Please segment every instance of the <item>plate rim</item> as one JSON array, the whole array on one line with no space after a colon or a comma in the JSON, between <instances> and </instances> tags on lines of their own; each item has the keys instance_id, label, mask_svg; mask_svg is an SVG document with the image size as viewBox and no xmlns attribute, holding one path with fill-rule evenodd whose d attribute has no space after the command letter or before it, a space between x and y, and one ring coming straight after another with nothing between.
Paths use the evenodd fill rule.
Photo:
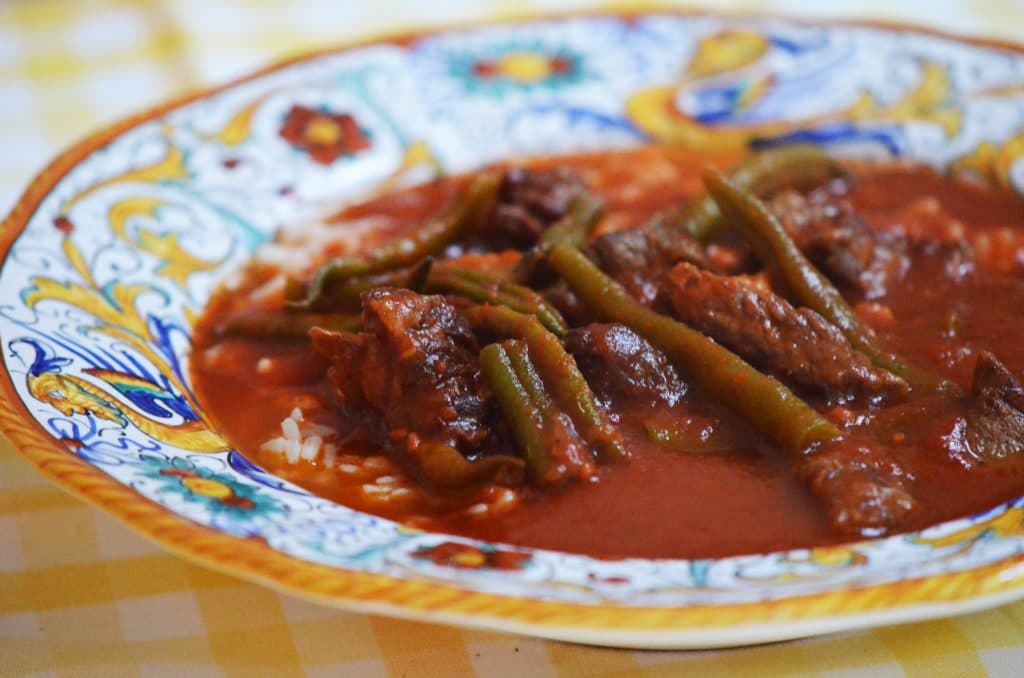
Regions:
<instances>
[{"instance_id":1,"label":"plate rim","mask_svg":"<svg viewBox=\"0 0 1024 678\"><path fill-rule=\"evenodd\" d=\"M435 581L371 573L318 564L274 550L262 541L230 535L201 525L158 505L84 460L72 455L33 418L17 393L9 370L0 369L0 429L17 453L61 489L99 509L179 558L306 600L353 611L599 645L639 648L704 648L746 645L978 611L1024 598L1024 553L964 571L755 602L667 607L633 606L607 602L595 605L471 591ZM800 24L879 28L930 35L962 43L1024 54L1024 42L962 34L903 21L798 17L784 13L665 7L657 4L624 9L610 8L581 11L504 13L499 18L446 23L425 28L383 31L290 56L223 83L190 91L97 129L57 155L30 182L0 225L0 267L46 195L82 160L126 132L164 114L299 63L378 44L406 44L419 38L475 28L545 20L611 16L630 20L647 15L703 16L786 21Z\"/></svg>"}]
</instances>

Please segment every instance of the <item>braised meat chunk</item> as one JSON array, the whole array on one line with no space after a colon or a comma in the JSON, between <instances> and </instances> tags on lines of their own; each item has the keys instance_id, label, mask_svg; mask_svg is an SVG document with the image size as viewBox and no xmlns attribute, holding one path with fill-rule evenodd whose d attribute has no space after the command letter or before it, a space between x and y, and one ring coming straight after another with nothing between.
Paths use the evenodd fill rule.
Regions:
<instances>
[{"instance_id":1,"label":"braised meat chunk","mask_svg":"<svg viewBox=\"0 0 1024 678\"><path fill-rule=\"evenodd\" d=\"M480 375L477 343L467 323L443 297L421 295L411 291L391 288L376 288L362 295L364 332L350 334L314 329L312 334L315 350L331 360L329 375L341 402L350 407L369 407L381 414L392 441L405 438L413 448L419 439L442 443L465 452L473 451L487 438L490 428L487 421L488 393Z\"/></svg>"},{"instance_id":2,"label":"braised meat chunk","mask_svg":"<svg viewBox=\"0 0 1024 678\"><path fill-rule=\"evenodd\" d=\"M606 403L620 399L627 402L641 398L653 403L663 403L669 406L675 405L686 392L687 387L665 355L625 325L593 323L570 331L566 339L566 346L598 397Z\"/></svg>"},{"instance_id":3,"label":"braised meat chunk","mask_svg":"<svg viewBox=\"0 0 1024 678\"><path fill-rule=\"evenodd\" d=\"M503 174L498 192L498 200L492 215L484 226L484 235L490 247L508 247L522 249L532 246L543 232L568 213L573 200L584 192L585 188L579 176L569 168L559 167L536 169L518 167L509 169Z\"/></svg>"},{"instance_id":4,"label":"braised meat chunk","mask_svg":"<svg viewBox=\"0 0 1024 678\"><path fill-rule=\"evenodd\" d=\"M974 372L971 393L971 405L967 413L965 434L969 452L982 461L995 461L1005 459L1024 451L1024 386L992 353L985 351L979 354Z\"/></svg>"},{"instance_id":5,"label":"braised meat chunk","mask_svg":"<svg viewBox=\"0 0 1024 678\"><path fill-rule=\"evenodd\" d=\"M832 445L814 452L802 458L798 470L813 493L824 505L833 526L842 532L863 536L875 536L902 526L918 505L908 491L907 484L911 480L903 469L886 455L871 448L846 445Z\"/></svg>"},{"instance_id":6,"label":"braised meat chunk","mask_svg":"<svg viewBox=\"0 0 1024 678\"><path fill-rule=\"evenodd\" d=\"M675 314L683 321L739 354L756 366L773 374L785 381L840 401L858 397L881 397L902 394L909 389L904 380L884 370L874 367L866 357L854 350L840 330L810 309L796 308L776 294L741 278L721 276L682 262L665 277L665 286Z\"/></svg>"},{"instance_id":7,"label":"braised meat chunk","mask_svg":"<svg viewBox=\"0 0 1024 678\"><path fill-rule=\"evenodd\" d=\"M909 265L906 239L896 234L875 230L847 206L825 191L816 191L807 196L793 191L785 191L770 201L769 208L805 255L842 290L856 297L871 299L883 296L891 283L901 277Z\"/></svg>"},{"instance_id":8,"label":"braised meat chunk","mask_svg":"<svg viewBox=\"0 0 1024 678\"><path fill-rule=\"evenodd\" d=\"M686 231L666 225L664 221L657 219L640 227L605 234L595 239L591 246L600 267L617 280L635 297L649 307L654 302L658 293L658 283L662 275L678 262L688 262L704 268L709 266L702 246Z\"/></svg>"}]
</instances>

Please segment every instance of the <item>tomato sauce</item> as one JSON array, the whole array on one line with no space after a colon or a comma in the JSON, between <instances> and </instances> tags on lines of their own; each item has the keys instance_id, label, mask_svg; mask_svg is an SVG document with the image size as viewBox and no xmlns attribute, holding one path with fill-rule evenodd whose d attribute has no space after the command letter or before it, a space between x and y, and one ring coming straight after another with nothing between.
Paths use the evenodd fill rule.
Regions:
<instances>
[{"instance_id":1,"label":"tomato sauce","mask_svg":"<svg viewBox=\"0 0 1024 678\"><path fill-rule=\"evenodd\" d=\"M281 422L297 406L322 425L341 429L346 425L334 412L326 362L314 354L307 342L223 338L213 331L218 319L256 305L251 294L270 274L256 266L236 289L223 289L214 296L196 330L191 370L198 398L215 423L239 451L266 468L319 494L356 508L421 527L495 541L608 557L712 557L829 544L851 539L834 530L804 482L795 475L793 457L761 439L741 421L703 401L693 390L664 417L706 416L728 435L729 450L698 454L673 452L653 443L638 426L626 426L632 457L627 463L600 467L593 482L571 484L555 492L521 489L514 509L483 517L411 494L387 504L369 500L362 489L374 469L343 472L311 460L294 464L260 449L264 442L281 434ZM857 212L875 228L915 233L942 213L946 230L962 228L980 254L977 270L963 276L923 254L914 254L908 273L881 298L855 307L892 351L967 388L978 350L992 350L1015 375L1024 372L1024 325L1018 313L1024 306L1022 263L999 253L987 237L1024 242L1024 200L976 185L949 179L921 166L895 165L855 166L849 197ZM1024 493L1024 459L979 465L951 442L964 405L948 398L921 396L876 412L849 411L844 416L871 420L862 430L913 474L913 493L922 506L905 529L914 529L986 509ZM608 200L602 229L632 228L701 190L700 173L706 167L730 167L737 158L708 156L662 146L532 161L570 166L581 172L590 189ZM332 220L343 230L345 221L369 216L390 218L389 235L410 229L438 212L452 196L461 179L447 179L382 196L344 211ZM355 458L385 454L360 442L354 450L341 445L340 454ZM383 461L375 472L402 477L401 468ZM258 303L269 307L281 304L280 295L268 294Z\"/></svg>"}]
</instances>

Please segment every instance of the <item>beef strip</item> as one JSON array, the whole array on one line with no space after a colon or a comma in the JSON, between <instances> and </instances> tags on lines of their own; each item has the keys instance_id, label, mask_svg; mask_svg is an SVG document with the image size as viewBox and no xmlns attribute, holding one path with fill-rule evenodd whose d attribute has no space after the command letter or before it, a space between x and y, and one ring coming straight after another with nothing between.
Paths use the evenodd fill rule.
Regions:
<instances>
[{"instance_id":1,"label":"beef strip","mask_svg":"<svg viewBox=\"0 0 1024 678\"><path fill-rule=\"evenodd\" d=\"M868 537L879 535L902 526L918 504L908 491L907 484L913 480L899 465L882 453L870 447L850 445L847 441L838 441L801 458L797 472L808 484L812 492L824 505L833 527L845 533Z\"/></svg>"},{"instance_id":2,"label":"beef strip","mask_svg":"<svg viewBox=\"0 0 1024 678\"><path fill-rule=\"evenodd\" d=\"M904 380L884 370L874 367L865 356L854 350L840 330L810 309L796 308L775 293L737 277L721 276L682 262L664 278L665 290L675 313L681 320L739 354L756 366L787 382L807 389L839 402L858 397L885 397L905 393L909 387Z\"/></svg>"},{"instance_id":3,"label":"beef strip","mask_svg":"<svg viewBox=\"0 0 1024 678\"><path fill-rule=\"evenodd\" d=\"M991 352L983 351L978 356L973 377L971 392L971 402L966 419L965 436L969 452L982 461L998 461L1019 454L1024 448L1024 386Z\"/></svg>"},{"instance_id":4,"label":"beef strip","mask_svg":"<svg viewBox=\"0 0 1024 678\"><path fill-rule=\"evenodd\" d=\"M640 227L607 233L596 238L591 245L592 251L602 269L617 280L635 297L646 305L651 306L657 298L659 280L672 266L680 262L689 262L703 268L710 267L703 248L688 232L668 226L662 219L656 219Z\"/></svg>"},{"instance_id":5,"label":"beef strip","mask_svg":"<svg viewBox=\"0 0 1024 678\"><path fill-rule=\"evenodd\" d=\"M370 408L381 414L392 441L404 439L412 449L418 440L446 443L465 453L476 451L487 437L491 428L488 421L489 393L480 373L477 342L466 321L443 297L421 295L405 289L377 288L362 294L364 332L353 334L314 329L312 333L314 349L331 360L328 376L336 388L339 401L348 409Z\"/></svg>"},{"instance_id":6,"label":"beef strip","mask_svg":"<svg viewBox=\"0 0 1024 678\"><path fill-rule=\"evenodd\" d=\"M535 244L542 233L567 213L574 199L585 191L585 187L580 177L568 167L558 167L535 169L518 167L506 170L502 177L498 193L498 200L493 212L482 226L481 237L489 248L498 249L505 247L515 249L525 249Z\"/></svg>"},{"instance_id":7,"label":"beef strip","mask_svg":"<svg viewBox=\"0 0 1024 678\"><path fill-rule=\"evenodd\" d=\"M652 403L676 404L686 392L686 385L665 355L625 325L593 323L570 331L566 339L566 345L598 398L607 403L620 399L626 402L634 402L642 398Z\"/></svg>"},{"instance_id":8,"label":"beef strip","mask_svg":"<svg viewBox=\"0 0 1024 678\"><path fill-rule=\"evenodd\" d=\"M863 299L872 299L884 296L890 282L900 279L909 265L906 239L898 234L875 230L832 193L822 189L805 195L789 190L776 195L769 203L769 208L805 255L846 294Z\"/></svg>"}]
</instances>

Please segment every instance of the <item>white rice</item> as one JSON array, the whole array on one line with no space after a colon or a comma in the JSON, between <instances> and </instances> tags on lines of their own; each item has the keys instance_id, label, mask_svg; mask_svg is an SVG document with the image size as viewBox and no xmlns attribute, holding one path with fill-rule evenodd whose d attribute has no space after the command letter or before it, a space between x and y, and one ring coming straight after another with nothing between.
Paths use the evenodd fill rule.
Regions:
<instances>
[{"instance_id":1,"label":"white rice","mask_svg":"<svg viewBox=\"0 0 1024 678\"><path fill-rule=\"evenodd\" d=\"M286 450L288 447L287 443L290 442L285 439L279 437L267 441L261 445L260 449L267 452L284 455Z\"/></svg>"},{"instance_id":2,"label":"white rice","mask_svg":"<svg viewBox=\"0 0 1024 678\"><path fill-rule=\"evenodd\" d=\"M252 291L249 296L252 303L258 305L262 305L272 298L283 292L286 282L285 276L281 275L276 275L265 282Z\"/></svg>"},{"instance_id":3,"label":"white rice","mask_svg":"<svg viewBox=\"0 0 1024 678\"><path fill-rule=\"evenodd\" d=\"M297 407L280 424L282 436L265 441L260 447L261 451L282 456L291 464L297 464L300 460L313 461L320 461L327 466L332 466L336 463L338 447L334 440L338 433L332 428L307 421L302 410Z\"/></svg>"},{"instance_id":4,"label":"white rice","mask_svg":"<svg viewBox=\"0 0 1024 678\"><path fill-rule=\"evenodd\" d=\"M205 350L202 355L202 359L205 366L210 369L215 369L218 364L225 355L224 344L218 343Z\"/></svg>"},{"instance_id":5,"label":"white rice","mask_svg":"<svg viewBox=\"0 0 1024 678\"><path fill-rule=\"evenodd\" d=\"M274 243L266 243L260 247L257 253L257 259L261 264L268 265L280 270L287 271L297 271L301 270L298 259L297 253L294 249Z\"/></svg>"},{"instance_id":6,"label":"white rice","mask_svg":"<svg viewBox=\"0 0 1024 678\"><path fill-rule=\"evenodd\" d=\"M326 443L323 447L323 462L328 467L332 467L335 465L337 456L337 446L332 443Z\"/></svg>"},{"instance_id":7,"label":"white rice","mask_svg":"<svg viewBox=\"0 0 1024 678\"><path fill-rule=\"evenodd\" d=\"M497 492L497 496L490 502L490 510L494 512L504 512L514 507L519 502L519 494L511 489L507 488L502 488Z\"/></svg>"},{"instance_id":8,"label":"white rice","mask_svg":"<svg viewBox=\"0 0 1024 678\"><path fill-rule=\"evenodd\" d=\"M287 461L291 464L298 464L300 453L300 445L298 441L294 440L285 440L285 454Z\"/></svg>"},{"instance_id":9,"label":"white rice","mask_svg":"<svg viewBox=\"0 0 1024 678\"><path fill-rule=\"evenodd\" d=\"M300 457L307 460L312 461L316 459L320 455L323 442L321 437L313 435L304 440L300 452Z\"/></svg>"},{"instance_id":10,"label":"white rice","mask_svg":"<svg viewBox=\"0 0 1024 678\"><path fill-rule=\"evenodd\" d=\"M336 431L330 427L319 425L314 423L310 423L304 426L303 431L308 435L318 436L322 438L332 437L336 435Z\"/></svg>"},{"instance_id":11,"label":"white rice","mask_svg":"<svg viewBox=\"0 0 1024 678\"><path fill-rule=\"evenodd\" d=\"M338 442L338 432L330 427L310 421L303 409L296 407L280 424L282 435L266 441L259 447L262 452L281 456L290 466L312 461L321 468L330 469L344 475L338 480L361 493L364 499L382 507L397 501L407 502L421 496L421 491L411 485L411 481L387 457L379 455L366 456L343 453ZM519 502L519 493L507 488L493 486L486 489L474 504L463 510L466 516L481 518L506 512Z\"/></svg>"},{"instance_id":12,"label":"white rice","mask_svg":"<svg viewBox=\"0 0 1024 678\"><path fill-rule=\"evenodd\" d=\"M281 427L282 433L285 439L295 441L300 440L301 434L297 421L289 416L281 422Z\"/></svg>"},{"instance_id":13,"label":"white rice","mask_svg":"<svg viewBox=\"0 0 1024 678\"><path fill-rule=\"evenodd\" d=\"M376 503L386 503L393 498L408 497L417 493L406 485L405 477L396 474L396 467L385 457L377 455L366 457L339 453L338 432L332 428L309 421L302 409L297 407L280 424L282 435L264 442L260 447L260 451L281 456L288 464L293 465L303 462L316 462L322 467L336 470L349 476L354 485L358 486L365 497Z\"/></svg>"},{"instance_id":14,"label":"white rice","mask_svg":"<svg viewBox=\"0 0 1024 678\"><path fill-rule=\"evenodd\" d=\"M390 466L390 462L385 457L379 456L372 456L364 458L363 467L375 471L382 471L387 470Z\"/></svg>"}]
</instances>

